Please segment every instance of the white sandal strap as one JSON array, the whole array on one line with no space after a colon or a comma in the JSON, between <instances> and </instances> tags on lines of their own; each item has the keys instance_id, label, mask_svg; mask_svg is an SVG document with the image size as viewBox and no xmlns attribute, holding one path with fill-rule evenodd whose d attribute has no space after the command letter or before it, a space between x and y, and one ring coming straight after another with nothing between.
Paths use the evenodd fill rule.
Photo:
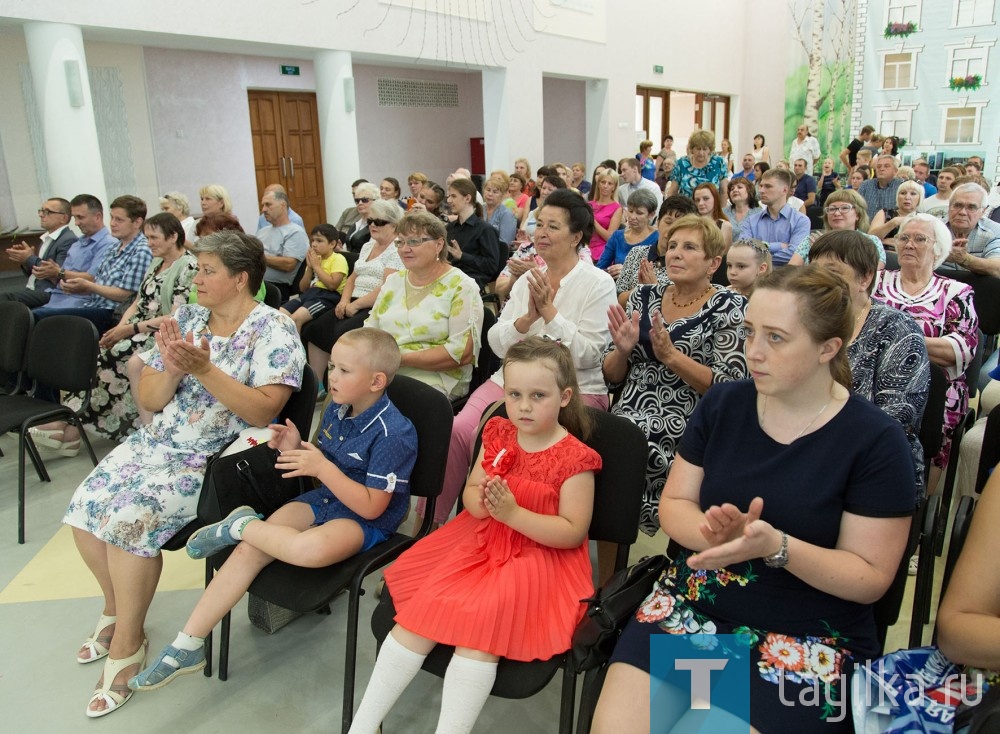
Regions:
<instances>
[{"instance_id":1,"label":"white sandal strap","mask_svg":"<svg viewBox=\"0 0 1000 734\"><path fill-rule=\"evenodd\" d=\"M131 698L133 692L130 690L124 695L114 691L112 687L116 678L121 671L132 665L139 665L140 669L144 666L147 650L148 640L144 640L139 649L132 655L123 659L115 659L108 657L105 660L102 686L95 690L88 703L86 713L88 717L95 718L108 714L120 707ZM103 700L106 708L102 710L91 710L90 705L98 700Z\"/></svg>"}]
</instances>

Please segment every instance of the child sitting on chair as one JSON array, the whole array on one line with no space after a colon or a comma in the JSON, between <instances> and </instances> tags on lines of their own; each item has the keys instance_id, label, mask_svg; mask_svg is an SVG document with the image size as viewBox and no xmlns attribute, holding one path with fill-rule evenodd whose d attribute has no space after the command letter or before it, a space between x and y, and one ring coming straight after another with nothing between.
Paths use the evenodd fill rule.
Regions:
<instances>
[{"instance_id":1,"label":"child sitting on chair","mask_svg":"<svg viewBox=\"0 0 1000 734\"><path fill-rule=\"evenodd\" d=\"M263 522L251 507L238 507L223 520L198 530L187 542L187 552L192 558L205 558L235 544L235 550L209 584L178 637L161 651L151 665L127 682L133 692L160 688L179 676L205 668L204 638L242 597L261 570L275 559L299 566L317 568L332 565L367 550L393 535L409 505L409 478L416 459L417 437L414 427L384 395L400 364L399 346L387 332L364 327L342 335L332 350L328 376L331 401L323 416L317 447L303 440L294 424L271 425L272 437L268 444L279 452L276 466L288 477L316 477L323 485L290 501Z\"/></svg>"},{"instance_id":2,"label":"child sitting on chair","mask_svg":"<svg viewBox=\"0 0 1000 734\"><path fill-rule=\"evenodd\" d=\"M299 333L305 324L337 306L348 275L349 267L346 259L338 250L342 244L340 234L331 224L320 224L312 229L310 247L306 254L305 267L299 286L301 293L281 305L280 310L291 316Z\"/></svg>"}]
</instances>

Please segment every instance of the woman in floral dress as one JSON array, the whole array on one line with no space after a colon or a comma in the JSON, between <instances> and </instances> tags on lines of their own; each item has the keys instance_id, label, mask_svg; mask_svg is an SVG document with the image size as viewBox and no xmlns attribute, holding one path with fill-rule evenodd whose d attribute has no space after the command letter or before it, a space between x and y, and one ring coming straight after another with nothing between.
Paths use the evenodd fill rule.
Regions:
<instances>
[{"instance_id":1,"label":"woman in floral dress","mask_svg":"<svg viewBox=\"0 0 1000 734\"><path fill-rule=\"evenodd\" d=\"M185 248L185 234L182 224L172 213L160 213L145 220L144 229L153 258L134 300L121 317L120 322L102 335L98 357L98 381L91 393L90 403L81 414L83 422L92 426L97 433L118 442L139 428L139 415L130 387L127 365L131 356L152 346L154 342L153 335L161 322L181 305L187 303L198 261ZM79 434L74 427L61 421L32 430L36 444L65 451L67 447L79 449ZM80 412L84 394L70 396L67 405Z\"/></svg>"},{"instance_id":2,"label":"woman in floral dress","mask_svg":"<svg viewBox=\"0 0 1000 734\"><path fill-rule=\"evenodd\" d=\"M104 592L104 608L95 630L76 655L81 664L107 657L102 677L86 711L88 717L104 716L124 704L131 694L125 682L144 667L146 644L143 625L162 567L161 546L195 517L207 459L249 426L266 426L278 415L294 389L299 388L306 357L291 319L253 299L265 272L264 252L257 238L234 232L222 232L200 239L195 248L199 270L194 280L199 303L178 308L175 318L162 320L154 348L141 356L146 364L139 388L140 403L155 414L153 420L112 451L79 486L72 499L63 522L71 525L78 550Z\"/></svg>"},{"instance_id":3,"label":"woman in floral dress","mask_svg":"<svg viewBox=\"0 0 1000 734\"><path fill-rule=\"evenodd\" d=\"M714 385L701 400L685 431L665 487L659 515L662 528L681 548L618 640L591 730L596 733L649 731L651 715L659 731L693 731L688 698L674 707L676 689L660 684L650 697L651 668L661 680L663 656L650 657L655 635L695 634L693 642L736 666L749 666L749 723L759 732L853 732L849 693L852 664L880 654L872 606L891 585L904 551L914 505L914 473L909 447L900 424L864 398L852 395L847 348L855 320L846 283L818 265L781 269L759 281L746 310L746 356L753 380ZM737 730L705 722L702 731Z\"/></svg>"}]
</instances>

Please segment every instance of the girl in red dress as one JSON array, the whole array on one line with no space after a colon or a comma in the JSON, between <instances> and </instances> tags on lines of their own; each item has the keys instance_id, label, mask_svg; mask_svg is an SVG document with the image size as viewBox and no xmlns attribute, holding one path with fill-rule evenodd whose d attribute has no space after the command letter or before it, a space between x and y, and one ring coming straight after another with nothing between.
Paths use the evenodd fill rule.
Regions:
<instances>
[{"instance_id":1,"label":"girl in red dress","mask_svg":"<svg viewBox=\"0 0 1000 734\"><path fill-rule=\"evenodd\" d=\"M544 660L569 649L575 627L586 609L580 601L594 593L586 538L593 510L594 472L601 468L601 457L583 443L591 426L580 397L570 351L555 341L533 336L509 349L504 363L505 403L509 418L493 418L484 427L482 448L463 492L465 512L406 551L384 574L396 608L396 625L384 641L351 734L373 733L437 643L457 648L445 676L438 731L470 732L492 688L500 656L522 661Z\"/></svg>"}]
</instances>

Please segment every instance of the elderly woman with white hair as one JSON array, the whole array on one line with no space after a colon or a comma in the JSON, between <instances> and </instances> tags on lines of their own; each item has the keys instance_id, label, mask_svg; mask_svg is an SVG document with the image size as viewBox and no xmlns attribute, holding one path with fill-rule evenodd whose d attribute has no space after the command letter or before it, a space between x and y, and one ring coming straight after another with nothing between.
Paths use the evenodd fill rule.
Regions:
<instances>
[{"instance_id":1,"label":"elderly woman with white hair","mask_svg":"<svg viewBox=\"0 0 1000 734\"><path fill-rule=\"evenodd\" d=\"M891 209L883 209L874 214L868 230L870 234L880 238L885 246L892 247L900 226L907 217L917 212L924 198L924 191L922 185L915 181L907 180L899 186L896 196L896 207Z\"/></svg>"},{"instance_id":2,"label":"elderly woman with white hair","mask_svg":"<svg viewBox=\"0 0 1000 734\"><path fill-rule=\"evenodd\" d=\"M364 182L357 185L353 190L354 202L360 216L352 229L345 233L345 248L351 252L360 252L362 248L369 240L371 236L369 229L370 208L373 202L381 200L380 189L374 183Z\"/></svg>"},{"instance_id":3,"label":"elderly woman with white hair","mask_svg":"<svg viewBox=\"0 0 1000 734\"><path fill-rule=\"evenodd\" d=\"M930 361L944 368L948 381L944 420L944 440L940 452L932 459L927 488L929 494L934 494L943 469L947 466L955 430L967 411L969 393L966 372L973 359L978 343L978 318L974 308L972 287L937 274L933 270L942 264L951 251L952 237L944 222L930 215L919 213L906 218L901 224L896 238L899 271L884 270L879 274L873 294L874 299L911 315L921 327Z\"/></svg>"},{"instance_id":4,"label":"elderly woman with white hair","mask_svg":"<svg viewBox=\"0 0 1000 734\"><path fill-rule=\"evenodd\" d=\"M179 220L184 232L186 248L190 250L198 238L196 231L196 221L190 213L190 206L188 198L181 192L174 191L163 194L159 199L160 211L172 214Z\"/></svg>"}]
</instances>

